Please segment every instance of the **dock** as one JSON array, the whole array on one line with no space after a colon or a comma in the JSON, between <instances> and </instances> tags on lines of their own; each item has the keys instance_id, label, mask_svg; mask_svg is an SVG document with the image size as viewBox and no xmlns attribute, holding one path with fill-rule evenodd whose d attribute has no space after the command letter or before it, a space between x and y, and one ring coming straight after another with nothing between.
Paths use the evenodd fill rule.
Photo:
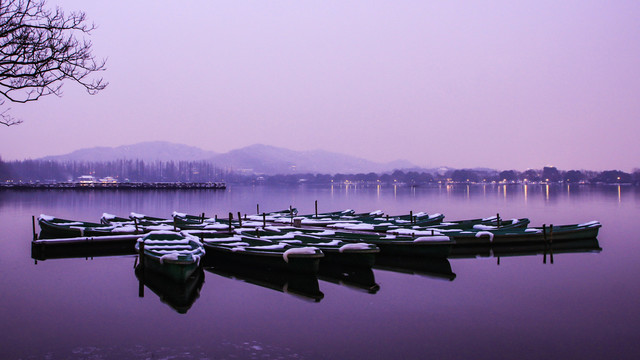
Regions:
<instances>
[{"instance_id":1,"label":"dock","mask_svg":"<svg viewBox=\"0 0 640 360\"><path fill-rule=\"evenodd\" d=\"M226 183L222 182L134 182L112 183L101 183L99 182L91 183L65 182L63 183L4 183L0 184L0 189L14 189L18 190L43 189L59 189L63 190L67 189L80 190L141 190L150 189L159 190L166 189L170 190L179 189L195 189L222 190L226 189Z\"/></svg>"}]
</instances>

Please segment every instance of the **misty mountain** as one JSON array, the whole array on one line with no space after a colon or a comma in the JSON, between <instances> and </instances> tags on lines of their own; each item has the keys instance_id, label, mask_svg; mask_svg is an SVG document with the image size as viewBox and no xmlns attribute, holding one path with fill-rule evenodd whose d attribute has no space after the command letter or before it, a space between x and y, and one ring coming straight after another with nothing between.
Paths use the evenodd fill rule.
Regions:
<instances>
[{"instance_id":1,"label":"misty mountain","mask_svg":"<svg viewBox=\"0 0 640 360\"><path fill-rule=\"evenodd\" d=\"M63 161L82 161L86 162L93 161L97 162L119 160L134 160L138 159L146 161L170 161L191 160L193 161L210 159L217 154L212 151L206 151L196 147L162 141L155 141L153 142L144 142L135 144L116 147L97 147L77 150L69 154L54 156L49 156L42 158L42 160Z\"/></svg>"},{"instance_id":2,"label":"misty mountain","mask_svg":"<svg viewBox=\"0 0 640 360\"><path fill-rule=\"evenodd\" d=\"M253 145L220 154L211 151L207 151L191 146L158 141L156 142L145 142L131 145L115 147L98 147L78 150L65 155L43 157L42 160L63 161L110 161L123 159L127 160L160 161L200 160L209 161L218 167L232 170L266 174L317 173L354 173L383 172L416 167L408 161L402 160L386 163L379 163L352 156L322 150L304 151L297 151L266 145Z\"/></svg>"},{"instance_id":3,"label":"misty mountain","mask_svg":"<svg viewBox=\"0 0 640 360\"><path fill-rule=\"evenodd\" d=\"M211 159L217 166L233 168L237 170L244 169L259 173L271 174L308 173L357 173L382 172L415 166L408 161L400 160L388 163L379 163L352 156L320 150L306 151L296 151L272 146L256 144L215 156Z\"/></svg>"}]
</instances>

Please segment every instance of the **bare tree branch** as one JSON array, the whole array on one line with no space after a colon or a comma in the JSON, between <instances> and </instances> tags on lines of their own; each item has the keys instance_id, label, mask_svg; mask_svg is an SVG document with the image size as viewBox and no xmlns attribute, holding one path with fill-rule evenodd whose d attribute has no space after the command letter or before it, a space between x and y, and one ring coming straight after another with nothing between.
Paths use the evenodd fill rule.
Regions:
<instances>
[{"instance_id":1,"label":"bare tree branch","mask_svg":"<svg viewBox=\"0 0 640 360\"><path fill-rule=\"evenodd\" d=\"M92 53L92 43L84 38L79 39L78 35L89 35L96 25L86 23L86 15L82 12L72 12L66 15L59 7L54 10L46 9L46 0L0 0L0 95L12 102L21 103L36 101L43 96L52 95L60 96L63 81L70 80L83 86L89 94L93 95L104 89L109 84L99 77L92 77L93 73L106 70L106 60L96 60ZM23 122L10 117L7 109L0 113L0 123L9 126Z\"/></svg>"}]
</instances>

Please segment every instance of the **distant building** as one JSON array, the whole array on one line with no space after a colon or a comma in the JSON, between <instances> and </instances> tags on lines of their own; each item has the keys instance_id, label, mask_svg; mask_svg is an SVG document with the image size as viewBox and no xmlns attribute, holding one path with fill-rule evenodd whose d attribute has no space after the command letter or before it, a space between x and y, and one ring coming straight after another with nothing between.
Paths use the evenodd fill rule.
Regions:
<instances>
[{"instance_id":1,"label":"distant building","mask_svg":"<svg viewBox=\"0 0 640 360\"><path fill-rule=\"evenodd\" d=\"M117 179L113 178L114 177L107 176L107 177L99 179L99 182L103 184L114 184L118 182Z\"/></svg>"},{"instance_id":2,"label":"distant building","mask_svg":"<svg viewBox=\"0 0 640 360\"><path fill-rule=\"evenodd\" d=\"M82 186L93 186L96 182L96 178L90 175L83 175L79 177L78 176L77 182Z\"/></svg>"}]
</instances>

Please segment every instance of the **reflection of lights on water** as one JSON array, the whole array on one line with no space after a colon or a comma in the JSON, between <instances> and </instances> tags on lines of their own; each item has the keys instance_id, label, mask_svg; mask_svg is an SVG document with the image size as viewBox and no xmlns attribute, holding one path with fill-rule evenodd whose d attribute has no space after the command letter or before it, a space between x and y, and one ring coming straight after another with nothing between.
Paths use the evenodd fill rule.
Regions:
<instances>
[{"instance_id":1,"label":"reflection of lights on water","mask_svg":"<svg viewBox=\"0 0 640 360\"><path fill-rule=\"evenodd\" d=\"M549 186L548 184L545 186L546 190L546 200L549 200Z\"/></svg>"},{"instance_id":2,"label":"reflection of lights on water","mask_svg":"<svg viewBox=\"0 0 640 360\"><path fill-rule=\"evenodd\" d=\"M397 185L394 184L394 198L396 198L397 194Z\"/></svg>"},{"instance_id":3,"label":"reflection of lights on water","mask_svg":"<svg viewBox=\"0 0 640 360\"><path fill-rule=\"evenodd\" d=\"M332 182L331 186L331 190L330 192L332 199L334 195L334 187Z\"/></svg>"},{"instance_id":4,"label":"reflection of lights on water","mask_svg":"<svg viewBox=\"0 0 640 360\"><path fill-rule=\"evenodd\" d=\"M470 199L470 187L468 184L466 187L466 195L467 199Z\"/></svg>"},{"instance_id":5,"label":"reflection of lights on water","mask_svg":"<svg viewBox=\"0 0 640 360\"><path fill-rule=\"evenodd\" d=\"M621 187L622 186L618 185L618 201L620 204L621 200Z\"/></svg>"},{"instance_id":6,"label":"reflection of lights on water","mask_svg":"<svg viewBox=\"0 0 640 360\"><path fill-rule=\"evenodd\" d=\"M506 184L504 185L503 186L503 193L505 200L507 197L507 188Z\"/></svg>"},{"instance_id":7,"label":"reflection of lights on water","mask_svg":"<svg viewBox=\"0 0 640 360\"><path fill-rule=\"evenodd\" d=\"M379 183L377 186L377 197L380 198L380 189L381 187Z\"/></svg>"},{"instance_id":8,"label":"reflection of lights on water","mask_svg":"<svg viewBox=\"0 0 640 360\"><path fill-rule=\"evenodd\" d=\"M527 202L528 192L528 185L526 184L524 184L524 199L525 203Z\"/></svg>"}]
</instances>

